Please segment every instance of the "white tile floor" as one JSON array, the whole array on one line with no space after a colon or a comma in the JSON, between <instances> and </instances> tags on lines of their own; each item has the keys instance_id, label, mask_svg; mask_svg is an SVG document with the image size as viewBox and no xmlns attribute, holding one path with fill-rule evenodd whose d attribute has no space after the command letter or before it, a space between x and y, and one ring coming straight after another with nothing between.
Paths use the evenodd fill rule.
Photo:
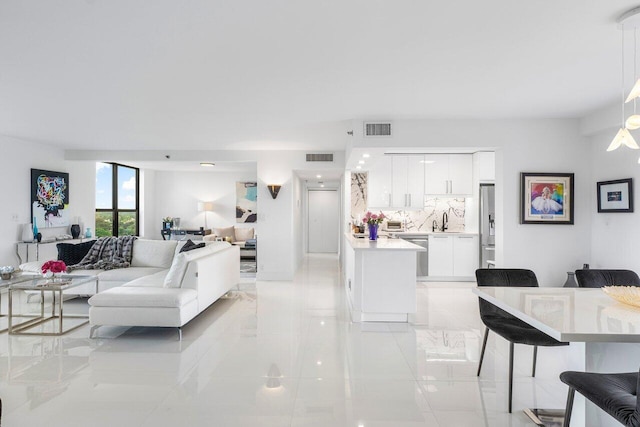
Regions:
<instances>
[{"instance_id":1,"label":"white tile floor","mask_svg":"<svg viewBox=\"0 0 640 427\"><path fill-rule=\"evenodd\" d=\"M566 390L557 379L559 373L569 366L566 348L540 349L537 378L530 378L531 348L516 345L516 369L514 389L514 414L507 414L507 343L491 334L481 378L475 377L483 329L471 283L418 283L418 311L409 324L350 323L337 260L335 256L308 256L293 282L257 282L219 301L185 328L183 342L178 342L175 330L140 328L101 328L100 339L88 340L88 326L62 337L11 337L0 333L0 394L4 407L2 427L33 426L328 426L372 427L377 426L533 426L520 409L530 406L563 408ZM67 306L83 311L85 302L75 300Z\"/></svg>"}]
</instances>

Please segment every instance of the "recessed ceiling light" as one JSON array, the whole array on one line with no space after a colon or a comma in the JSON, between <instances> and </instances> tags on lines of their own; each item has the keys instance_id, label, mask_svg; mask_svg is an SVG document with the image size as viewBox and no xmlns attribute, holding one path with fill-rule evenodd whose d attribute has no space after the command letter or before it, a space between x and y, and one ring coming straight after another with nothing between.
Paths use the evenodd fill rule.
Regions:
<instances>
[{"instance_id":1,"label":"recessed ceiling light","mask_svg":"<svg viewBox=\"0 0 640 427\"><path fill-rule=\"evenodd\" d=\"M433 160L421 160L420 163L427 164L431 164L436 162Z\"/></svg>"},{"instance_id":2,"label":"recessed ceiling light","mask_svg":"<svg viewBox=\"0 0 640 427\"><path fill-rule=\"evenodd\" d=\"M365 164L365 161L363 160L359 160L358 163L361 164Z\"/></svg>"},{"instance_id":3,"label":"recessed ceiling light","mask_svg":"<svg viewBox=\"0 0 640 427\"><path fill-rule=\"evenodd\" d=\"M359 165L355 167L357 168L355 169L361 169L363 168Z\"/></svg>"},{"instance_id":4,"label":"recessed ceiling light","mask_svg":"<svg viewBox=\"0 0 640 427\"><path fill-rule=\"evenodd\" d=\"M366 153L364 153L362 157L365 158L369 158L370 156L370 154Z\"/></svg>"},{"instance_id":5,"label":"recessed ceiling light","mask_svg":"<svg viewBox=\"0 0 640 427\"><path fill-rule=\"evenodd\" d=\"M322 178L322 175L319 174L315 176L319 179Z\"/></svg>"},{"instance_id":6,"label":"recessed ceiling light","mask_svg":"<svg viewBox=\"0 0 640 427\"><path fill-rule=\"evenodd\" d=\"M211 167L215 166L215 163L209 162L202 162L201 161L200 166L205 167Z\"/></svg>"}]
</instances>

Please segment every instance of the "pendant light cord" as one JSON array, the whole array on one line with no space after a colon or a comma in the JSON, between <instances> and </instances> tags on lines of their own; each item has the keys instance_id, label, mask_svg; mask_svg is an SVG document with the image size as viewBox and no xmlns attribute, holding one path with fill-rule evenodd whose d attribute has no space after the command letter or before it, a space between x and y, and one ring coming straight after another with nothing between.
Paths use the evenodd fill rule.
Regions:
<instances>
[{"instance_id":1,"label":"pendant light cord","mask_svg":"<svg viewBox=\"0 0 640 427\"><path fill-rule=\"evenodd\" d=\"M622 49L621 54L621 124L622 122L621 128L625 128L624 108L625 104L624 81L624 38L625 40L624 33L624 25L621 31L621 45Z\"/></svg>"},{"instance_id":2,"label":"pendant light cord","mask_svg":"<svg viewBox=\"0 0 640 427\"><path fill-rule=\"evenodd\" d=\"M638 63L637 62L637 28L638 27L634 28L634 82L637 82L638 78L637 67ZM636 102L637 98L638 97L634 98L634 107L633 111L635 116L637 110L637 106Z\"/></svg>"}]
</instances>

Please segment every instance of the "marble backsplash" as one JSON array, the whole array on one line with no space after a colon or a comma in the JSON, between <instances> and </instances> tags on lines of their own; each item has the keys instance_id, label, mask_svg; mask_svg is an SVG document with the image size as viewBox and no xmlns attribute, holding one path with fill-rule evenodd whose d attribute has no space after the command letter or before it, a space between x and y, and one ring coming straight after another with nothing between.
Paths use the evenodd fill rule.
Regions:
<instances>
[{"instance_id":1,"label":"marble backsplash","mask_svg":"<svg viewBox=\"0 0 640 427\"><path fill-rule=\"evenodd\" d=\"M441 227L444 213L446 212L448 216L449 231L465 231L465 198L427 198L425 201L425 206L423 210L384 210L382 211L389 219L406 223L406 231L431 231L434 219L437 223L437 227ZM351 219L353 224L362 224L362 218L367 210L367 173L351 173Z\"/></svg>"}]
</instances>

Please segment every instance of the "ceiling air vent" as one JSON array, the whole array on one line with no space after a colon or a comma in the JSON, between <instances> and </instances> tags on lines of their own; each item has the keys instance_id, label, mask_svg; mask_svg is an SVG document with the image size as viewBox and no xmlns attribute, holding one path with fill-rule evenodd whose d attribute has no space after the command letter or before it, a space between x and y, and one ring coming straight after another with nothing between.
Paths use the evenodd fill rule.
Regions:
<instances>
[{"instance_id":1,"label":"ceiling air vent","mask_svg":"<svg viewBox=\"0 0 640 427\"><path fill-rule=\"evenodd\" d=\"M306 161L309 162L333 162L333 153L310 153L306 154Z\"/></svg>"},{"instance_id":2,"label":"ceiling air vent","mask_svg":"<svg viewBox=\"0 0 640 427\"><path fill-rule=\"evenodd\" d=\"M378 137L391 136L391 123L374 123L368 122L370 123L364 122L365 130L364 137Z\"/></svg>"}]
</instances>

